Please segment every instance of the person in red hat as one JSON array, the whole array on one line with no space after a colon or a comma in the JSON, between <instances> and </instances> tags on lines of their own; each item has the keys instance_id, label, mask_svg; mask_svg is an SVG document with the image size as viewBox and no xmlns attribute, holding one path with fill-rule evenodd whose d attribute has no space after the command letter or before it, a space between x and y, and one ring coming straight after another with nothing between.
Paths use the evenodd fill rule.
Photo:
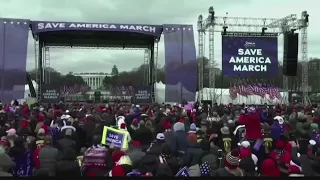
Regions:
<instances>
[{"instance_id":1,"label":"person in red hat","mask_svg":"<svg viewBox=\"0 0 320 180\"><path fill-rule=\"evenodd\" d=\"M278 140L276 143L276 148L275 150L270 152L269 155L269 157L278 162L284 163L285 164L289 164L291 160L291 153L285 150L285 146L286 146L285 142L281 140Z\"/></svg>"},{"instance_id":2,"label":"person in red hat","mask_svg":"<svg viewBox=\"0 0 320 180\"><path fill-rule=\"evenodd\" d=\"M270 159L265 159L262 164L260 170L261 168L261 176L268 176L275 177L279 177L281 173L280 174L280 169L277 163L274 159L272 159L268 158Z\"/></svg>"},{"instance_id":3,"label":"person in red hat","mask_svg":"<svg viewBox=\"0 0 320 180\"><path fill-rule=\"evenodd\" d=\"M248 110L248 113L246 114L241 114L238 121L238 124L245 125L246 132L245 135L245 139L255 141L262 138L261 127L261 125L260 114L257 113L254 107L250 107L246 110Z\"/></svg>"}]
</instances>

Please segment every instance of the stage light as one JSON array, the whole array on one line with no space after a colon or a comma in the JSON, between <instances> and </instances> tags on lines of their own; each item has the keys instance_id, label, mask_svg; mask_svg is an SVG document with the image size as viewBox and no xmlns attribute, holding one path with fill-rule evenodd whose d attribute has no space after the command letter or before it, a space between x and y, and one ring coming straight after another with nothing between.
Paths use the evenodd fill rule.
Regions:
<instances>
[{"instance_id":1,"label":"stage light","mask_svg":"<svg viewBox=\"0 0 320 180\"><path fill-rule=\"evenodd\" d=\"M266 35L265 34L265 32L267 29L268 28L264 27L262 29L262 36Z\"/></svg>"},{"instance_id":2,"label":"stage light","mask_svg":"<svg viewBox=\"0 0 320 180\"><path fill-rule=\"evenodd\" d=\"M198 30L201 29L202 29L203 25L202 26L203 22L203 16L201 15L199 15L198 20L197 24L198 22Z\"/></svg>"},{"instance_id":3,"label":"stage light","mask_svg":"<svg viewBox=\"0 0 320 180\"><path fill-rule=\"evenodd\" d=\"M306 14L305 17L305 23L309 23L309 14Z\"/></svg>"},{"instance_id":4,"label":"stage light","mask_svg":"<svg viewBox=\"0 0 320 180\"><path fill-rule=\"evenodd\" d=\"M223 26L223 35L226 35L228 27L229 26Z\"/></svg>"},{"instance_id":5,"label":"stage light","mask_svg":"<svg viewBox=\"0 0 320 180\"><path fill-rule=\"evenodd\" d=\"M294 33L297 29L292 29L290 31L293 35Z\"/></svg>"},{"instance_id":6,"label":"stage light","mask_svg":"<svg viewBox=\"0 0 320 180\"><path fill-rule=\"evenodd\" d=\"M213 7L211 6L208 11L209 13L209 15L212 22L214 20L215 12Z\"/></svg>"}]
</instances>

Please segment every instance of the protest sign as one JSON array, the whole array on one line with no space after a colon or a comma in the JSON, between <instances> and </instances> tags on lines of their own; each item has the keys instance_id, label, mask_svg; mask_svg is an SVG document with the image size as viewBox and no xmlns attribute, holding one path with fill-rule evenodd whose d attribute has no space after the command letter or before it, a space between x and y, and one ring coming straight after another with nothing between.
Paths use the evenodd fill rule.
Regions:
<instances>
[{"instance_id":1,"label":"protest sign","mask_svg":"<svg viewBox=\"0 0 320 180\"><path fill-rule=\"evenodd\" d=\"M184 104L184 109L187 111L191 111L192 109L192 105L190 104L186 104L185 106Z\"/></svg>"},{"instance_id":2,"label":"protest sign","mask_svg":"<svg viewBox=\"0 0 320 180\"><path fill-rule=\"evenodd\" d=\"M150 86L139 86L135 88L136 92L135 90L135 103L139 104L144 103L148 104L151 103L152 103L151 88Z\"/></svg>"},{"instance_id":3,"label":"protest sign","mask_svg":"<svg viewBox=\"0 0 320 180\"><path fill-rule=\"evenodd\" d=\"M261 33L245 33L230 32L222 35L222 67L223 75L240 77L257 76L276 76L278 73L278 34L274 33L269 33L264 36L261 36Z\"/></svg>"},{"instance_id":4,"label":"protest sign","mask_svg":"<svg viewBox=\"0 0 320 180\"><path fill-rule=\"evenodd\" d=\"M121 130L106 126L104 126L102 137L102 139L101 144L106 145L112 145L116 147L122 148L123 149L127 149L128 145L128 141L127 143L128 137L128 132L123 130Z\"/></svg>"},{"instance_id":5,"label":"protest sign","mask_svg":"<svg viewBox=\"0 0 320 180\"><path fill-rule=\"evenodd\" d=\"M46 103L55 103L59 102L60 98L60 89L56 87L49 84L47 85L43 85L42 87L41 98L41 102Z\"/></svg>"}]
</instances>

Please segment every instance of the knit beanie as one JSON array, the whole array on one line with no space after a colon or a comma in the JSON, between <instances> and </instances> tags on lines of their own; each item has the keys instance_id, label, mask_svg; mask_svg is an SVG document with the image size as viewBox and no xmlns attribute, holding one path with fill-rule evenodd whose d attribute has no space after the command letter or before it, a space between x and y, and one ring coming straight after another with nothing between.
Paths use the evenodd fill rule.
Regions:
<instances>
[{"instance_id":1,"label":"knit beanie","mask_svg":"<svg viewBox=\"0 0 320 180\"><path fill-rule=\"evenodd\" d=\"M229 168L230 169L236 169L238 167L239 163L239 151L236 149L234 149L226 155L225 162L225 166Z\"/></svg>"},{"instance_id":2,"label":"knit beanie","mask_svg":"<svg viewBox=\"0 0 320 180\"><path fill-rule=\"evenodd\" d=\"M195 134L197 130L196 131L196 126L193 122L190 126L188 133L194 133Z\"/></svg>"},{"instance_id":3,"label":"knit beanie","mask_svg":"<svg viewBox=\"0 0 320 180\"><path fill-rule=\"evenodd\" d=\"M239 155L240 155L240 159L242 159L246 157L250 157L251 159L251 153L252 155L251 150L250 148L241 148Z\"/></svg>"},{"instance_id":4,"label":"knit beanie","mask_svg":"<svg viewBox=\"0 0 320 180\"><path fill-rule=\"evenodd\" d=\"M310 126L312 131L318 131L319 129L318 124L314 123L310 123L312 124Z\"/></svg>"}]
</instances>

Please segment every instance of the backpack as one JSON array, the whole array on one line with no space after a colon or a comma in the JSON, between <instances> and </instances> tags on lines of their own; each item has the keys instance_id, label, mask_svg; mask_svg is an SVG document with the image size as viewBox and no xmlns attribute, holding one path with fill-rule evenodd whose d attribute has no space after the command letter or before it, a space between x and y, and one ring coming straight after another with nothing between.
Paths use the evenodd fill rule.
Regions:
<instances>
[{"instance_id":1,"label":"backpack","mask_svg":"<svg viewBox=\"0 0 320 180\"><path fill-rule=\"evenodd\" d=\"M37 147L33 153L33 158L34 168L38 169L39 168L40 168L39 154L40 150L44 147L43 141L44 142L43 140L40 140L36 141L36 143Z\"/></svg>"}]
</instances>

